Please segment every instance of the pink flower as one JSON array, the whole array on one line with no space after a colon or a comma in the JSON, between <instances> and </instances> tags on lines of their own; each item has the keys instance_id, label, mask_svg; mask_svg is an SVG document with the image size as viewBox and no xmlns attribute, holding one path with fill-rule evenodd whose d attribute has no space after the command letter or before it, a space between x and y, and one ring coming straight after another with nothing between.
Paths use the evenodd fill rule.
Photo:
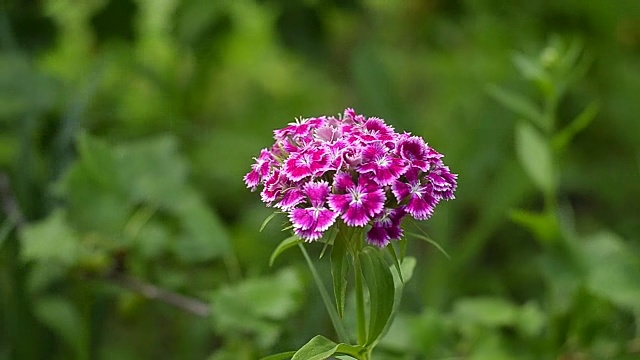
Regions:
<instances>
[{"instance_id":1,"label":"pink flower","mask_svg":"<svg viewBox=\"0 0 640 360\"><path fill-rule=\"evenodd\" d=\"M291 154L291 156L285 161L284 168L284 172L288 179L295 181L299 181L307 177L319 175L325 171L330 164L331 159L325 148L315 148L309 147L299 152Z\"/></svg>"},{"instance_id":2,"label":"pink flower","mask_svg":"<svg viewBox=\"0 0 640 360\"><path fill-rule=\"evenodd\" d=\"M425 220L432 216L435 207L439 200L434 196L432 183L427 182L425 183L421 182L417 168L413 168L405 174L406 182L400 181L396 181L392 186L392 191L394 195L399 203L407 202L405 211L418 220Z\"/></svg>"},{"instance_id":3,"label":"pink flower","mask_svg":"<svg viewBox=\"0 0 640 360\"><path fill-rule=\"evenodd\" d=\"M329 193L329 185L323 181L318 182L310 182L305 184L302 191L308 200L307 207L293 209L289 214L289 218L293 226L295 232L310 240L315 240L334 223L339 214L330 210L325 207L326 200Z\"/></svg>"},{"instance_id":4,"label":"pink flower","mask_svg":"<svg viewBox=\"0 0 640 360\"><path fill-rule=\"evenodd\" d=\"M383 212L374 218L372 224L371 228L366 235L367 241L371 244L383 247L387 245L392 240L400 239L403 235L403 231L401 227L401 223L402 219L405 215L404 207L400 207L396 208L385 208Z\"/></svg>"},{"instance_id":5,"label":"pink flower","mask_svg":"<svg viewBox=\"0 0 640 360\"><path fill-rule=\"evenodd\" d=\"M366 147L362 153L362 164L356 168L359 173L371 173L374 181L381 186L390 185L408 170L407 160L395 156L380 142L374 142Z\"/></svg>"},{"instance_id":6,"label":"pink flower","mask_svg":"<svg viewBox=\"0 0 640 360\"><path fill-rule=\"evenodd\" d=\"M382 211L386 198L383 190L372 181L360 175L357 186L353 181L348 173L340 173L335 176L334 185L334 189L338 193L334 193L329 196L329 207L340 214L346 225L360 227L365 225L374 216Z\"/></svg>"},{"instance_id":7,"label":"pink flower","mask_svg":"<svg viewBox=\"0 0 640 360\"><path fill-rule=\"evenodd\" d=\"M442 161L442 155L427 145L422 138L407 133L398 134L380 118L362 116L349 107L340 117L324 116L297 120L284 128L273 131L275 142L270 148L262 150L244 179L245 184L253 190L262 185L261 198L268 206L274 206L287 213L295 234L307 241L317 240L340 218L348 227L365 227L367 242L383 248L391 241L402 237L401 219L407 214L419 220L430 218L439 201L453 199L458 179Z\"/></svg>"}]
</instances>

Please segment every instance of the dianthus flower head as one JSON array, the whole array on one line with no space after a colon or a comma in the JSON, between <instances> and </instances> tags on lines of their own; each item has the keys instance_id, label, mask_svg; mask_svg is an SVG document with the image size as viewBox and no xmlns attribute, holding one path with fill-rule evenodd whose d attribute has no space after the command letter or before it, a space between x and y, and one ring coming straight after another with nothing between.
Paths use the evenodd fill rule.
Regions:
<instances>
[{"instance_id":1,"label":"dianthus flower head","mask_svg":"<svg viewBox=\"0 0 640 360\"><path fill-rule=\"evenodd\" d=\"M273 206L286 213L295 234L307 241L319 240L328 229L340 222L346 226L366 229L366 241L381 248L403 236L401 225L404 216L410 216L418 220L425 220L431 217L439 201L453 199L458 179L442 161L443 156L432 148L420 137L405 133L398 133L380 118L363 116L348 108L340 117L324 116L297 120L284 128L273 131L275 142L271 148L262 150L244 179L245 184L253 191L262 185L261 198L269 206Z\"/></svg>"}]
</instances>

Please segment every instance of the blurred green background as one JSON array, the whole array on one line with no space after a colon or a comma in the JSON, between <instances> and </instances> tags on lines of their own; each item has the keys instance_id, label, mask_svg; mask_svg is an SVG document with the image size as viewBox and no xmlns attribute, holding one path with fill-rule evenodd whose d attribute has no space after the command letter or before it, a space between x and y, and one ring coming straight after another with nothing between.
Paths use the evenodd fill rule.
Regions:
<instances>
[{"instance_id":1,"label":"blurred green background","mask_svg":"<svg viewBox=\"0 0 640 360\"><path fill-rule=\"evenodd\" d=\"M292 249L269 268L269 254L287 234L280 231L283 217L259 231L262 221L272 212L241 181L259 150L271 144L272 131L299 117L341 113L347 106L425 138L460 177L456 200L440 206L434 217L420 226L452 256L448 259L426 242L411 240L408 252L418 258L417 272L407 287L400 317L375 354L380 359L636 359L640 352L640 2L584 0L532 1L468 0L305 0L3 0L0 10L0 354L0 359L250 359L296 348L318 333L333 337L331 325L300 254ZM328 278L328 259L317 262ZM315 243L308 248L317 256L323 246ZM538 114L552 124L535 123Z\"/></svg>"}]
</instances>

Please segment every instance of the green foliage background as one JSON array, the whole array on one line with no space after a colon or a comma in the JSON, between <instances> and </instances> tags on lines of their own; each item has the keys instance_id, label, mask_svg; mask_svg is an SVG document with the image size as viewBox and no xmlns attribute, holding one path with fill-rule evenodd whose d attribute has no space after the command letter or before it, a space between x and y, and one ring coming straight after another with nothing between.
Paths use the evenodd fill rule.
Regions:
<instances>
[{"instance_id":1,"label":"green foliage background","mask_svg":"<svg viewBox=\"0 0 640 360\"><path fill-rule=\"evenodd\" d=\"M560 0L556 1L440 0L305 0L5 0L0 9L0 166L2 170L0 235L0 359L255 359L274 352L296 349L317 333L334 335L300 253L290 250L269 269L269 253L289 234L280 232L281 218L258 231L270 211L241 182L255 155L271 143L271 132L298 117L340 113L346 107L384 118L395 127L421 136L445 155L447 164L460 175L456 201L443 204L422 229L451 255L450 261L425 241L410 240L408 252L418 257L413 280L408 284L400 315L375 357L382 359L632 359L640 355L640 1ZM558 154L553 170L561 226L538 215L548 199L538 191L540 143L518 124L519 117L494 100L496 87L526 96L541 106L536 87L521 76L511 60L517 51L535 59L553 37L582 41L590 67L558 103L556 127L563 128L590 104L598 104L594 120ZM197 315L153 298L165 296L143 291L147 285L206 303ZM318 265L328 274L327 258ZM318 256L322 246L308 246Z\"/></svg>"}]
</instances>

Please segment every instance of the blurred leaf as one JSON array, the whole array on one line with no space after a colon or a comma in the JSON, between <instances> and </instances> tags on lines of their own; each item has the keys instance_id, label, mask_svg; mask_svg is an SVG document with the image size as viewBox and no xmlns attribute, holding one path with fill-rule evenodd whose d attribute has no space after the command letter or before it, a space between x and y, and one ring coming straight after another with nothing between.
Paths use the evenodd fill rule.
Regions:
<instances>
[{"instance_id":1,"label":"blurred leaf","mask_svg":"<svg viewBox=\"0 0 640 360\"><path fill-rule=\"evenodd\" d=\"M640 312L640 261L635 252L621 239L615 234L607 232L601 232L587 238L582 246L584 259L587 270L587 288L597 295L612 302L617 305L638 313Z\"/></svg>"},{"instance_id":2,"label":"blurred leaf","mask_svg":"<svg viewBox=\"0 0 640 360\"><path fill-rule=\"evenodd\" d=\"M544 94L545 98L549 98L555 96L555 91L552 78L546 69L535 59L533 59L523 54L515 54L512 61L523 77L534 82ZM547 124L542 128L549 129L551 124Z\"/></svg>"},{"instance_id":3,"label":"blurred leaf","mask_svg":"<svg viewBox=\"0 0 640 360\"><path fill-rule=\"evenodd\" d=\"M76 355L76 359L89 359L88 335L81 316L69 299L49 297L37 299L34 304L34 311L37 319L51 329L73 349Z\"/></svg>"},{"instance_id":4,"label":"blurred leaf","mask_svg":"<svg viewBox=\"0 0 640 360\"><path fill-rule=\"evenodd\" d=\"M526 336L532 337L540 335L547 323L546 320L545 314L538 304L535 302L529 301L519 309L519 312L517 320L517 326L521 333Z\"/></svg>"},{"instance_id":5,"label":"blurred leaf","mask_svg":"<svg viewBox=\"0 0 640 360\"><path fill-rule=\"evenodd\" d=\"M523 210L513 210L508 213L511 220L526 228L536 235L537 238L543 241L548 242L553 239L558 237L561 235L559 226L553 214L549 213L539 213Z\"/></svg>"},{"instance_id":6,"label":"blurred leaf","mask_svg":"<svg viewBox=\"0 0 640 360\"><path fill-rule=\"evenodd\" d=\"M118 179L124 188L130 195L133 201L146 201L171 209L183 205L182 198L188 196L186 188L187 164L186 160L179 154L176 139L171 136L161 136L134 143L117 146L114 154L116 159Z\"/></svg>"},{"instance_id":7,"label":"blurred leaf","mask_svg":"<svg viewBox=\"0 0 640 360\"><path fill-rule=\"evenodd\" d=\"M530 121L537 126L548 131L548 126L544 123L542 114L538 107L525 97L510 91L505 90L495 85L489 85L487 88L488 93L497 101L502 105L525 119Z\"/></svg>"},{"instance_id":8,"label":"blurred leaf","mask_svg":"<svg viewBox=\"0 0 640 360\"><path fill-rule=\"evenodd\" d=\"M553 137L553 147L556 152L561 152L566 148L574 137L588 126L595 118L599 110L599 104L595 103L591 103L564 128Z\"/></svg>"},{"instance_id":9,"label":"blurred leaf","mask_svg":"<svg viewBox=\"0 0 640 360\"><path fill-rule=\"evenodd\" d=\"M269 263L270 266L274 266L273 265L277 257L281 254L288 249L297 245L298 244L303 242L299 237L295 236L291 236L283 240L276 248L271 255Z\"/></svg>"},{"instance_id":10,"label":"blurred leaf","mask_svg":"<svg viewBox=\"0 0 640 360\"><path fill-rule=\"evenodd\" d=\"M71 166L63 177L57 184L55 189L58 196L65 200L68 217L80 231L95 231L114 236L121 233L134 209L133 204L127 199L126 195L119 192L108 181L109 176L115 179L114 168L110 168L106 159L102 162L104 166L101 175L97 164L91 165L85 158ZM94 176L94 170L90 170L93 165L99 177Z\"/></svg>"},{"instance_id":11,"label":"blurred leaf","mask_svg":"<svg viewBox=\"0 0 640 360\"><path fill-rule=\"evenodd\" d=\"M151 221L142 226L136 235L135 246L144 258L150 260L159 257L167 252L170 247L171 241L171 235L165 224L159 221Z\"/></svg>"},{"instance_id":12,"label":"blurred leaf","mask_svg":"<svg viewBox=\"0 0 640 360\"><path fill-rule=\"evenodd\" d=\"M22 248L22 256L25 261L52 261L69 266L76 264L80 253L79 239L75 232L70 228L65 219L65 213L59 209L45 219L39 222L27 225L20 233Z\"/></svg>"},{"instance_id":13,"label":"blurred leaf","mask_svg":"<svg viewBox=\"0 0 640 360\"><path fill-rule=\"evenodd\" d=\"M520 162L531 179L538 188L545 194L551 194L555 188L555 176L552 157L548 144L540 132L531 125L521 121L516 127L516 149Z\"/></svg>"},{"instance_id":14,"label":"blurred leaf","mask_svg":"<svg viewBox=\"0 0 640 360\"><path fill-rule=\"evenodd\" d=\"M476 325L480 325L488 327L497 327L515 324L518 317L518 312L517 307L510 302L502 298L496 297L478 297L474 298L468 298L457 301L454 305L453 313L457 320L464 324Z\"/></svg>"},{"instance_id":15,"label":"blurred leaf","mask_svg":"<svg viewBox=\"0 0 640 360\"><path fill-rule=\"evenodd\" d=\"M393 276L388 266L379 252L379 250L371 247L367 247L359 253L359 256L363 275L369 291L369 302L370 306L369 319L366 345L374 344L384 335L384 331L392 315L395 301L395 291Z\"/></svg>"},{"instance_id":16,"label":"blurred leaf","mask_svg":"<svg viewBox=\"0 0 640 360\"><path fill-rule=\"evenodd\" d=\"M272 276L248 279L236 285L225 286L215 292L212 299L213 313L212 318L217 329L222 333L226 332L243 333L248 332L256 335L258 344L264 348L274 345L282 329L277 323L295 312L299 309L302 284L297 274L291 269L284 269Z\"/></svg>"},{"instance_id":17,"label":"blurred leaf","mask_svg":"<svg viewBox=\"0 0 640 360\"><path fill-rule=\"evenodd\" d=\"M186 193L173 205L176 216L180 219L184 232L183 236L175 245L176 254L185 261L190 262L195 262L211 260L219 256L228 255L231 253L231 249L230 238L220 220L195 193Z\"/></svg>"},{"instance_id":18,"label":"blurred leaf","mask_svg":"<svg viewBox=\"0 0 640 360\"><path fill-rule=\"evenodd\" d=\"M333 287L336 304L337 313L340 318L344 318L344 308L346 299L347 277L349 266L347 255L347 241L350 241L344 236L339 236L334 239L331 254L331 271L333 282Z\"/></svg>"}]
</instances>

